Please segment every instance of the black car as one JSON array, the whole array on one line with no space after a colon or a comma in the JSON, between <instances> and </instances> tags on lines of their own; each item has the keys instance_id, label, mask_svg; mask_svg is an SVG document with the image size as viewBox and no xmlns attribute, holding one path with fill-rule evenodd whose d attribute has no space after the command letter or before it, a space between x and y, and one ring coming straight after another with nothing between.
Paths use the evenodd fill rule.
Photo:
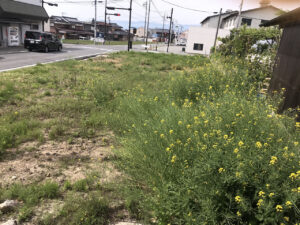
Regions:
<instances>
[{"instance_id":1,"label":"black car","mask_svg":"<svg viewBox=\"0 0 300 225\"><path fill-rule=\"evenodd\" d=\"M30 51L35 50L47 52L52 51L61 51L62 49L62 44L60 40L54 35L50 33L43 32L27 31L26 30L24 42L24 47Z\"/></svg>"}]
</instances>

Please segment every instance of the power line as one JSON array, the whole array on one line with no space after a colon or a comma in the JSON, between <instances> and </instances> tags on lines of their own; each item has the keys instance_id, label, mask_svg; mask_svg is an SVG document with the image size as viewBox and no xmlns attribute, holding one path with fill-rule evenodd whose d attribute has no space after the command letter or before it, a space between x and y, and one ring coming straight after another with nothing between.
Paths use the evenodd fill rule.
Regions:
<instances>
[{"instance_id":1,"label":"power line","mask_svg":"<svg viewBox=\"0 0 300 225\"><path fill-rule=\"evenodd\" d=\"M194 9L178 5L170 2L166 0L160 0L166 3L174 6L180 8L187 10L199 12L208 13L215 13L213 12L207 11L196 9Z\"/></svg>"},{"instance_id":2,"label":"power line","mask_svg":"<svg viewBox=\"0 0 300 225\"><path fill-rule=\"evenodd\" d=\"M159 16L163 18L164 16L161 15L158 9L155 4L154 0L152 0L152 3L154 7L156 12L157 12Z\"/></svg>"}]
</instances>

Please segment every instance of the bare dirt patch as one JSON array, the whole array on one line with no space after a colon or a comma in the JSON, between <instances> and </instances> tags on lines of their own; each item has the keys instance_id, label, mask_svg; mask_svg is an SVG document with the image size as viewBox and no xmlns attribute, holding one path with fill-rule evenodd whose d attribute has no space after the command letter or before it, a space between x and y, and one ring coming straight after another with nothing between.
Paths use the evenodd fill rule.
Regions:
<instances>
[{"instance_id":1,"label":"bare dirt patch","mask_svg":"<svg viewBox=\"0 0 300 225\"><path fill-rule=\"evenodd\" d=\"M74 140L70 143L66 141L59 142L55 141L47 141L41 145L37 142L31 142L25 143L17 148L7 150L11 157L0 162L0 186L8 186L14 183L28 184L45 180L52 180L61 183L67 180L73 182L86 178L87 175L93 172L100 173L101 181L104 182L114 179L121 174L114 168L110 160L113 156L110 145L112 134L108 133L92 139L85 139L79 138Z\"/></svg>"}]
</instances>

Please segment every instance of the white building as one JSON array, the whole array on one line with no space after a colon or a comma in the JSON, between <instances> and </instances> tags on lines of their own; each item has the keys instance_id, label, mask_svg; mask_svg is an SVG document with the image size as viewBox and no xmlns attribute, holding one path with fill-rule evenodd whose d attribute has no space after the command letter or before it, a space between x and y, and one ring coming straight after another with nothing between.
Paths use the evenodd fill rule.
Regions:
<instances>
[{"instance_id":1,"label":"white building","mask_svg":"<svg viewBox=\"0 0 300 225\"><path fill-rule=\"evenodd\" d=\"M197 26L193 27L190 27L189 30L186 48L186 52L191 53L198 54L209 55L212 47L213 47L215 39L216 32L216 28L204 27ZM225 37L230 34L230 30L220 29L219 32L218 37Z\"/></svg>"},{"instance_id":2,"label":"white building","mask_svg":"<svg viewBox=\"0 0 300 225\"><path fill-rule=\"evenodd\" d=\"M220 28L218 37L224 37L228 35L232 29L238 26L246 25L252 28L258 28L261 23L271 20L279 15L283 11L273 6L269 5L263 7L247 10L241 12L241 18L238 17L239 11L227 11L221 14ZM201 22L201 26L197 27L190 27L189 34L187 43L187 47L186 51L189 53L210 54L210 50L214 44L215 36L218 25L218 21L220 14L216 14L218 15L209 16Z\"/></svg>"}]
</instances>

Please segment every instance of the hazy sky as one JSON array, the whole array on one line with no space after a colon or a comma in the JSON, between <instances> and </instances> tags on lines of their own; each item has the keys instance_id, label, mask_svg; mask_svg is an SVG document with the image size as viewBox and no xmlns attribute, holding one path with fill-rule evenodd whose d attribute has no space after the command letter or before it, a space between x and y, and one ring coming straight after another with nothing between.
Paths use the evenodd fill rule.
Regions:
<instances>
[{"instance_id":1,"label":"hazy sky","mask_svg":"<svg viewBox=\"0 0 300 225\"><path fill-rule=\"evenodd\" d=\"M152 3L150 22L155 26L163 23L162 15L170 15L171 8L174 7L174 17L177 23L184 25L197 25L206 17L217 11L222 7L224 12L226 9L238 10L241 0L152 0L153 4ZM92 20L94 17L94 5L91 3L95 0L46 0L50 2L56 2L60 5L56 7L45 6L49 15L61 15L75 17L79 18L81 20ZM133 0L133 22L136 24L140 24L144 21L145 11L143 4L146 0ZM300 0L272 0L272 5L287 10L291 10L300 7ZM121 17L110 16L112 22L119 22L123 24L128 20L128 11L115 10L110 13L120 13ZM129 0L108 0L108 6L125 7L129 7ZM259 0L244 0L244 9L247 9L259 7ZM104 20L104 4L99 3L97 11L98 15L97 20ZM197 10L202 10L208 12L198 12L177 7L167 3L165 1L181 6ZM68 2L70 3L63 3Z\"/></svg>"}]
</instances>

